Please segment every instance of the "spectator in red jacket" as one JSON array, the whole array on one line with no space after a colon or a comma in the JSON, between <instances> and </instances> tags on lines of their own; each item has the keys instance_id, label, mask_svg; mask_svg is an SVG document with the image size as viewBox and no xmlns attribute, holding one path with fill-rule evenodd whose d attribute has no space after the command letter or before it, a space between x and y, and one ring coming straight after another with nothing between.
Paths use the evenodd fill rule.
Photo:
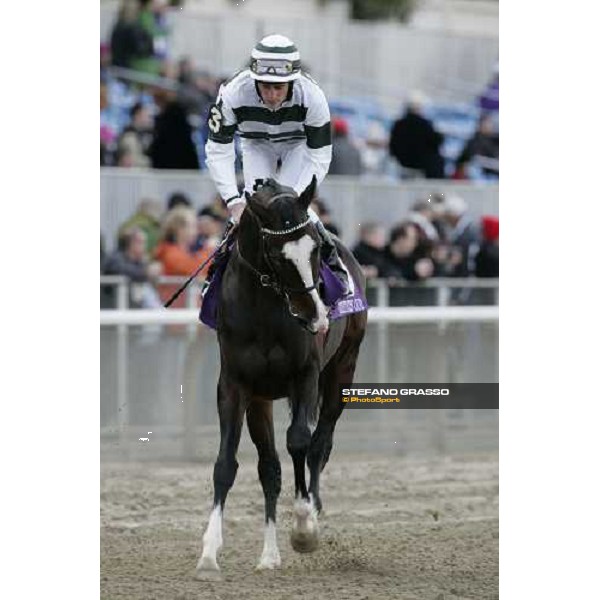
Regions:
<instances>
[{"instance_id":1,"label":"spectator in red jacket","mask_svg":"<svg viewBox=\"0 0 600 600\"><path fill-rule=\"evenodd\" d=\"M332 141L332 158L328 173L331 175L361 175L363 170L360 152L350 140L348 136L349 130L347 121L342 118L338 117L332 119L333 140Z\"/></svg>"},{"instance_id":2,"label":"spectator in red jacket","mask_svg":"<svg viewBox=\"0 0 600 600\"><path fill-rule=\"evenodd\" d=\"M482 229L482 242L478 252L475 258L475 274L477 277L490 278L499 278L499 221L498 217L492 216L484 216L481 221Z\"/></svg>"}]
</instances>

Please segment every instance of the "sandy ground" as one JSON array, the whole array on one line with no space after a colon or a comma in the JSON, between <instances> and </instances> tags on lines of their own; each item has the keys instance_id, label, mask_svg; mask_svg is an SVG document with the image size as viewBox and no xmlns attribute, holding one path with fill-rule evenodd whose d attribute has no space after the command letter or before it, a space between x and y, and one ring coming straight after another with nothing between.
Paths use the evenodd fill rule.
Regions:
<instances>
[{"instance_id":1,"label":"sandy ground","mask_svg":"<svg viewBox=\"0 0 600 600\"><path fill-rule=\"evenodd\" d=\"M201 536L209 514L212 497L212 463L103 463L101 471L101 599L106 600L239 600L385 599L480 600L498 598L498 461L496 453L433 458L402 456L336 454L335 450L322 478L323 512L320 517L321 545L313 555L296 555L289 543L293 482L290 459L282 452L283 484L278 513L278 540L283 566L275 572L255 572L262 547L263 500L254 458L241 457L238 475L226 505L223 548L220 554L221 581L205 582L194 579L194 568L200 552Z\"/></svg>"}]
</instances>

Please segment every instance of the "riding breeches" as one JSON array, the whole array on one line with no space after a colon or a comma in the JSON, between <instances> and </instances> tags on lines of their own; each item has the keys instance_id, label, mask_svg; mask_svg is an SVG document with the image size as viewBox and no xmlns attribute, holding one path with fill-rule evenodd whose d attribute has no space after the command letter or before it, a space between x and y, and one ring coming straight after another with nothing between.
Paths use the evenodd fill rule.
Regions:
<instances>
[{"instance_id":1,"label":"riding breeches","mask_svg":"<svg viewBox=\"0 0 600 600\"><path fill-rule=\"evenodd\" d=\"M292 187L299 195L304 190L296 189L299 175L309 159L304 140L297 142L286 142L274 143L264 140L254 140L242 139L243 170L245 186L245 191L252 194L256 180L272 178L282 185ZM318 222L319 218L315 212L309 208L308 212L313 222ZM278 162L281 166L278 171Z\"/></svg>"}]
</instances>

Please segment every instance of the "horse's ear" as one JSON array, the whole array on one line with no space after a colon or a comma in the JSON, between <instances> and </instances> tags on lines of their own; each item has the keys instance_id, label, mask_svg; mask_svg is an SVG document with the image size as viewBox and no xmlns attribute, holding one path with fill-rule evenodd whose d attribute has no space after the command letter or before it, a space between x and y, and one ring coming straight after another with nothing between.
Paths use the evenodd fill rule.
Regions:
<instances>
[{"instance_id":1,"label":"horse's ear","mask_svg":"<svg viewBox=\"0 0 600 600\"><path fill-rule=\"evenodd\" d=\"M248 191L244 191L244 194L247 202L249 202L251 198L251 196Z\"/></svg>"},{"instance_id":2,"label":"horse's ear","mask_svg":"<svg viewBox=\"0 0 600 600\"><path fill-rule=\"evenodd\" d=\"M313 175L311 182L307 187L302 193L299 198L300 203L304 209L308 209L309 206L315 195L317 184L317 180L316 175Z\"/></svg>"}]
</instances>

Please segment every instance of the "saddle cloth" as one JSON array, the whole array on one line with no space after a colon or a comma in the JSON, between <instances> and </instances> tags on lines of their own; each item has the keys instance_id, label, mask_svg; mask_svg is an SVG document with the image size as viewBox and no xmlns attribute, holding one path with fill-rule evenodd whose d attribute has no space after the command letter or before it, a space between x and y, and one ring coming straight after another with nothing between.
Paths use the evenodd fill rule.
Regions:
<instances>
[{"instance_id":1,"label":"saddle cloth","mask_svg":"<svg viewBox=\"0 0 600 600\"><path fill-rule=\"evenodd\" d=\"M336 320L350 314L367 310L368 306L364 294L355 280L350 286L352 293L344 298L340 298L343 292L342 285L326 263L322 262L320 268L320 273L323 284L321 287L323 291L321 295L324 303L330 309L328 317L331 320ZM228 260L228 256L222 260L215 272L208 288L204 294L199 317L201 322L215 330L217 325L217 313L222 279Z\"/></svg>"}]
</instances>

